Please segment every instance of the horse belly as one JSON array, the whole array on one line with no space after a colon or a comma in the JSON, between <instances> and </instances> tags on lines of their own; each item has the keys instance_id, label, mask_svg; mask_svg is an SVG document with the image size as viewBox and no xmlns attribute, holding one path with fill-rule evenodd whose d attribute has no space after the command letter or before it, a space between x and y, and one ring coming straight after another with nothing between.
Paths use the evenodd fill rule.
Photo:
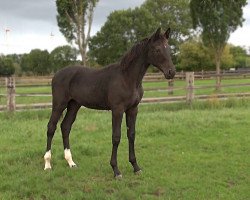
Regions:
<instances>
[{"instance_id":1,"label":"horse belly","mask_svg":"<svg viewBox=\"0 0 250 200\"><path fill-rule=\"evenodd\" d=\"M106 99L105 95L98 91L94 91L92 91L88 89L81 92L73 98L83 106L88 108L102 110L108 110L110 109Z\"/></svg>"},{"instance_id":2,"label":"horse belly","mask_svg":"<svg viewBox=\"0 0 250 200\"><path fill-rule=\"evenodd\" d=\"M88 102L86 101L82 103L83 106L91 109L104 110L110 110L110 108L107 104L99 102Z\"/></svg>"}]
</instances>

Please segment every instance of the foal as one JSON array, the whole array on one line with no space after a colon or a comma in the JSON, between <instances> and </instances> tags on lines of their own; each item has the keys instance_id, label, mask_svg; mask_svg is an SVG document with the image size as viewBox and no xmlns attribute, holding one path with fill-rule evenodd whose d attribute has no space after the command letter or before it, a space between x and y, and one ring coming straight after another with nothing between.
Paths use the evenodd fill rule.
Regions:
<instances>
[{"instance_id":1,"label":"foal","mask_svg":"<svg viewBox=\"0 0 250 200\"><path fill-rule=\"evenodd\" d=\"M101 69L93 69L80 66L71 66L63 69L56 73L52 81L52 111L47 130L47 148L44 156L45 162L45 169L51 169L51 144L58 121L64 110L67 109L66 114L61 124L61 129L63 141L65 158L71 168L76 166L72 158L69 141L69 136L72 125L75 120L77 113L81 106L93 109L108 110L112 110L112 143L113 145L110 163L116 178L121 178L122 176L117 164L117 152L121 136L121 125L124 111L126 115L127 135L129 143L129 161L132 165L135 173L139 173L141 171L136 159L134 147L135 135L135 125L138 109L138 105L141 100L143 95L142 80L149 66L153 65L163 72L167 79L172 79L175 74L175 68L172 62L170 54L170 48L168 43L170 28L162 35L160 27L150 38L147 38L136 44L125 54L119 63L113 64Z\"/></svg>"}]
</instances>

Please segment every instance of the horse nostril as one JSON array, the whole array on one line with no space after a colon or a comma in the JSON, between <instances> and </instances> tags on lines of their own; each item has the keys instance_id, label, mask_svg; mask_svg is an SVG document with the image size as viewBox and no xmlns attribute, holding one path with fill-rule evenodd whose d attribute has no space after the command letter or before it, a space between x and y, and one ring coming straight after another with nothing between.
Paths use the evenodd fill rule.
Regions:
<instances>
[{"instance_id":1,"label":"horse nostril","mask_svg":"<svg viewBox=\"0 0 250 200\"><path fill-rule=\"evenodd\" d=\"M169 69L168 74L172 76L176 75L175 74L175 70L171 69Z\"/></svg>"}]
</instances>

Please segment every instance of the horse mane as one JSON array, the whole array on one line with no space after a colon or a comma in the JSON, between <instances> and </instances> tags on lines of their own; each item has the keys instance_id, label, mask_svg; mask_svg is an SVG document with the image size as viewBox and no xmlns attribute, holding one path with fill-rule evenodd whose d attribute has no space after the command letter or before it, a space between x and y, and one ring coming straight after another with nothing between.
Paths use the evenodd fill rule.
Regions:
<instances>
[{"instance_id":1,"label":"horse mane","mask_svg":"<svg viewBox=\"0 0 250 200\"><path fill-rule=\"evenodd\" d=\"M145 38L134 45L121 59L120 64L123 69L127 69L134 60L140 55L141 55L147 44L149 40L149 38Z\"/></svg>"}]
</instances>

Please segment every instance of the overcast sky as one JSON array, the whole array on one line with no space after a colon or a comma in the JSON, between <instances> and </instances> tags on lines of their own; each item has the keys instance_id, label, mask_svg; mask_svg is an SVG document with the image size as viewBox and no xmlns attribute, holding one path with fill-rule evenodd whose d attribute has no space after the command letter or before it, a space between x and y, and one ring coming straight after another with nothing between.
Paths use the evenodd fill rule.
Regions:
<instances>
[{"instance_id":1,"label":"overcast sky","mask_svg":"<svg viewBox=\"0 0 250 200\"><path fill-rule=\"evenodd\" d=\"M56 20L56 9L55 0L43 0L39 1L31 0L0 0L0 53L8 54L11 53L29 53L31 49L39 48L40 49L46 49L51 52L55 47L66 44L67 42L59 31ZM95 10L93 25L91 34L94 35L101 27L105 22L107 17L111 11L122 9L133 8L142 4L144 0L100 0ZM244 15L245 21L242 27L237 29L230 37L229 42L241 46L250 47L250 0L248 0L248 4L244 9ZM6 36L6 29L10 30ZM52 32L54 36L50 36Z\"/></svg>"}]
</instances>

